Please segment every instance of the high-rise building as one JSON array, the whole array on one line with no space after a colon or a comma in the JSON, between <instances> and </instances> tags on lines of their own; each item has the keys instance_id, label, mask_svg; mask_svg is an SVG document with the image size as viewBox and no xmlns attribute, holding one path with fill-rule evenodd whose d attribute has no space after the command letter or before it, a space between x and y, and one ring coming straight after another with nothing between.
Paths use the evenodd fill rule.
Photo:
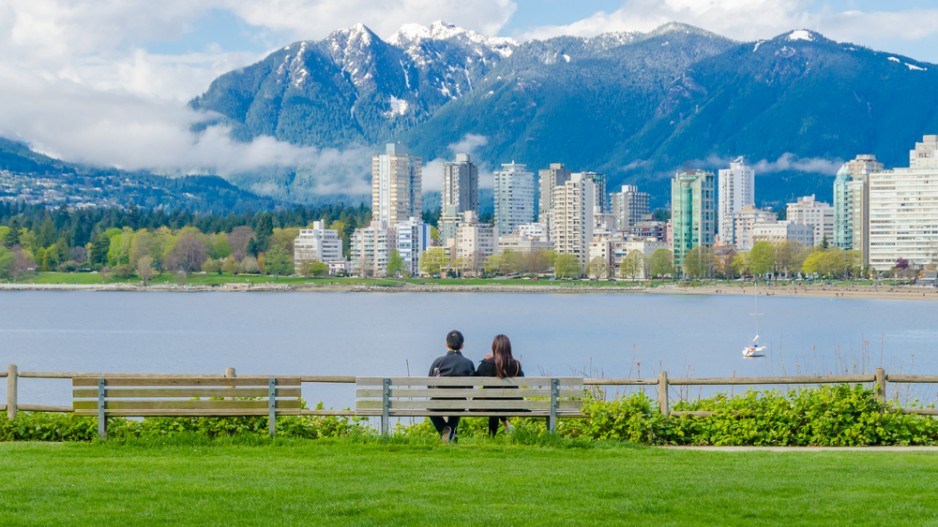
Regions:
<instances>
[{"instance_id":1,"label":"high-rise building","mask_svg":"<svg viewBox=\"0 0 938 527\"><path fill-rule=\"evenodd\" d=\"M671 226L672 232L671 236L675 266L680 268L688 251L698 247L710 247L714 241L716 226L715 187L715 178L712 172L701 170L686 171L681 169L672 179L671 190L671 207L672 211Z\"/></svg>"},{"instance_id":2,"label":"high-rise building","mask_svg":"<svg viewBox=\"0 0 938 527\"><path fill-rule=\"evenodd\" d=\"M411 217L422 217L422 190L421 157L407 155L405 148L401 144L389 143L386 147L386 153L372 156L372 218L392 226Z\"/></svg>"},{"instance_id":3,"label":"high-rise building","mask_svg":"<svg viewBox=\"0 0 938 527\"><path fill-rule=\"evenodd\" d=\"M501 169L495 172L494 191L495 208L494 213L495 228L497 235L508 234L512 233L519 225L532 222L534 218L534 182L533 173L526 170L526 165L513 162L502 165Z\"/></svg>"},{"instance_id":4,"label":"high-rise building","mask_svg":"<svg viewBox=\"0 0 938 527\"><path fill-rule=\"evenodd\" d=\"M315 221L311 229L301 229L294 241L294 267L299 271L304 263L315 261L327 263L343 261L342 246L342 241L335 229L326 229L324 220Z\"/></svg>"},{"instance_id":5,"label":"high-rise building","mask_svg":"<svg viewBox=\"0 0 938 527\"><path fill-rule=\"evenodd\" d=\"M478 211L479 200L478 179L478 171L476 165L471 162L469 154L458 153L454 162L446 162L443 167L443 182L441 196L440 237L444 242L453 238L462 213L469 211Z\"/></svg>"},{"instance_id":6,"label":"high-rise building","mask_svg":"<svg viewBox=\"0 0 938 527\"><path fill-rule=\"evenodd\" d=\"M420 258L430 245L431 235L431 228L419 219L412 217L396 225L396 249L404 264L404 270L411 276L418 276L420 272Z\"/></svg>"},{"instance_id":7,"label":"high-rise building","mask_svg":"<svg viewBox=\"0 0 938 527\"><path fill-rule=\"evenodd\" d=\"M754 170L745 163L745 159L740 156L730 163L730 168L718 170L718 218L717 233L721 243L731 245L739 245L736 238L735 227L735 216L744 206L754 204Z\"/></svg>"},{"instance_id":8,"label":"high-rise building","mask_svg":"<svg viewBox=\"0 0 938 527\"><path fill-rule=\"evenodd\" d=\"M593 180L579 173L572 175L567 182L553 189L551 228L550 238L556 252L560 254L572 254L576 256L583 270L588 263L589 255L589 245L593 237L593 217L595 190Z\"/></svg>"},{"instance_id":9,"label":"high-rise building","mask_svg":"<svg viewBox=\"0 0 938 527\"><path fill-rule=\"evenodd\" d=\"M895 267L899 259L903 259L913 266L922 266L938 262L938 135L927 135L910 152L910 167L874 172L869 175L869 266L879 271L887 271Z\"/></svg>"},{"instance_id":10,"label":"high-rise building","mask_svg":"<svg viewBox=\"0 0 938 527\"><path fill-rule=\"evenodd\" d=\"M607 179L605 174L587 171L588 172L581 172L583 179L588 179L593 182L594 194L594 213L603 214L609 212L609 197L607 193Z\"/></svg>"},{"instance_id":11,"label":"high-rise building","mask_svg":"<svg viewBox=\"0 0 938 527\"><path fill-rule=\"evenodd\" d=\"M649 193L638 191L638 187L633 185L622 185L620 192L615 192L610 194L610 207L615 223L615 228L620 232L629 233L633 227L643 220L649 209Z\"/></svg>"},{"instance_id":12,"label":"high-rise building","mask_svg":"<svg viewBox=\"0 0 938 527\"><path fill-rule=\"evenodd\" d=\"M563 184L570 179L571 172L565 168L562 163L551 163L548 169L543 169L539 170L539 197L538 222L544 225L548 233L550 232L550 214L552 206L552 197L554 188Z\"/></svg>"},{"instance_id":13,"label":"high-rise building","mask_svg":"<svg viewBox=\"0 0 938 527\"><path fill-rule=\"evenodd\" d=\"M834 185L834 221L833 244L842 249L860 251L864 268L868 265L869 203L869 174L883 170L883 166L873 155L863 154L846 163L838 170Z\"/></svg>"},{"instance_id":14,"label":"high-rise building","mask_svg":"<svg viewBox=\"0 0 938 527\"><path fill-rule=\"evenodd\" d=\"M814 245L818 246L823 244L825 240L829 243L833 242L834 222L834 209L829 203L815 201L815 195L799 197L796 203L788 203L787 208L786 219L791 222L803 225L812 225L814 229Z\"/></svg>"}]
</instances>

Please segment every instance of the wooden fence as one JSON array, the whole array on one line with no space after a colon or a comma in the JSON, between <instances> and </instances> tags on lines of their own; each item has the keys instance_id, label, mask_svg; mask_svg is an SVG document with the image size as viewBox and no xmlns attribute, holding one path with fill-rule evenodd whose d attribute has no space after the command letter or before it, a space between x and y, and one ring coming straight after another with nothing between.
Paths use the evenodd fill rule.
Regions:
<instances>
[{"instance_id":1,"label":"wooden fence","mask_svg":"<svg viewBox=\"0 0 938 527\"><path fill-rule=\"evenodd\" d=\"M665 416L706 416L713 412L697 411L670 411L669 392L672 387L733 386L761 386L784 385L800 387L827 384L872 384L877 398L885 406L889 384L905 385L926 384L938 384L938 375L887 374L883 368L879 368L872 374L829 375L824 376L740 377L710 378L670 378L664 370L655 378L584 378L584 385L591 387L656 386L656 397L659 410ZM7 371L0 371L0 379L6 378L7 390L6 405L0 405L0 411L6 410L9 419L14 419L19 411L73 413L72 405L65 406L30 404L20 403L18 399L18 380L26 378L71 380L75 377L95 377L121 375L134 376L145 380L147 374L85 373L67 372L20 372L16 365L9 365ZM301 384L354 384L357 378L353 376L306 376L300 375ZM300 410L300 415L323 416L357 416L355 409L307 409ZM904 413L938 416L938 409L918 408L902 408ZM227 368L224 377L236 377L235 369Z\"/></svg>"}]
</instances>

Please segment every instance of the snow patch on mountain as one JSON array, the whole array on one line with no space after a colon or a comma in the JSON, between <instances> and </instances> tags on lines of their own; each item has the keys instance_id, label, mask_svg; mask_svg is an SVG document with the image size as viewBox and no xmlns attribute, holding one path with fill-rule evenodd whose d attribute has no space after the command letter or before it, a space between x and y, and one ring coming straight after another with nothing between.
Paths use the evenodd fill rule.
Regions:
<instances>
[{"instance_id":1,"label":"snow patch on mountain","mask_svg":"<svg viewBox=\"0 0 938 527\"><path fill-rule=\"evenodd\" d=\"M409 104L406 100L398 98L392 95L389 99L390 110L384 113L385 116L388 117L402 116L406 114L409 108Z\"/></svg>"},{"instance_id":2,"label":"snow patch on mountain","mask_svg":"<svg viewBox=\"0 0 938 527\"><path fill-rule=\"evenodd\" d=\"M811 32L807 30L802 29L793 31L788 35L787 39L791 41L814 41L814 38Z\"/></svg>"}]
</instances>

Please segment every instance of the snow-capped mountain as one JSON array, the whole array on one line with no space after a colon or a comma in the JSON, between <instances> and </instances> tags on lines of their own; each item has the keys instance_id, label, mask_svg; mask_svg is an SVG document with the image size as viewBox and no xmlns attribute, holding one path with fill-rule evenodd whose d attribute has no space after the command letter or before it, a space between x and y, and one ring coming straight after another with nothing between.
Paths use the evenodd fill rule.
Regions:
<instances>
[{"instance_id":1,"label":"snow-capped mountain","mask_svg":"<svg viewBox=\"0 0 938 527\"><path fill-rule=\"evenodd\" d=\"M260 62L219 77L191 106L220 114L242 139L265 135L298 144L340 147L356 144L375 145L388 140L402 140L426 159L452 156L447 147L472 133L488 138L475 156L490 166L516 158L534 168L561 160L575 169L605 170L612 185L625 181L661 186L670 173L686 164L698 165L743 154L752 160L776 160L785 154L835 163L861 153L874 153L889 166L903 162L910 145L924 134L938 131L938 66L829 39L812 31L794 30L768 40L741 43L685 24L670 23L648 33L609 33L590 38L564 37L522 42L485 36L440 21L429 26L406 25L385 41L362 24L337 31L320 41L297 42L276 51ZM816 192L821 200L831 193L827 174L780 173L779 177L760 179L760 195L782 199L798 193Z\"/></svg>"}]
</instances>

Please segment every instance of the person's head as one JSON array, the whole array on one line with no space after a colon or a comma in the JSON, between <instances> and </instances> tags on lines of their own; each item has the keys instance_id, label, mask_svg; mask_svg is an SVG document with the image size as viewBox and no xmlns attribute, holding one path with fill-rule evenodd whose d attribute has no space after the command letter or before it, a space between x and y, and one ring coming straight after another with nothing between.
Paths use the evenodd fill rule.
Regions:
<instances>
[{"instance_id":1,"label":"person's head","mask_svg":"<svg viewBox=\"0 0 938 527\"><path fill-rule=\"evenodd\" d=\"M493 356L496 368L496 377L501 378L517 375L520 369L520 365L513 357L509 338L503 334L499 334L494 339L492 345Z\"/></svg>"},{"instance_id":2,"label":"person's head","mask_svg":"<svg viewBox=\"0 0 938 527\"><path fill-rule=\"evenodd\" d=\"M461 332L457 330L452 330L447 334L446 339L446 345L448 349L456 351L461 350L463 347L464 340L463 336Z\"/></svg>"}]
</instances>

